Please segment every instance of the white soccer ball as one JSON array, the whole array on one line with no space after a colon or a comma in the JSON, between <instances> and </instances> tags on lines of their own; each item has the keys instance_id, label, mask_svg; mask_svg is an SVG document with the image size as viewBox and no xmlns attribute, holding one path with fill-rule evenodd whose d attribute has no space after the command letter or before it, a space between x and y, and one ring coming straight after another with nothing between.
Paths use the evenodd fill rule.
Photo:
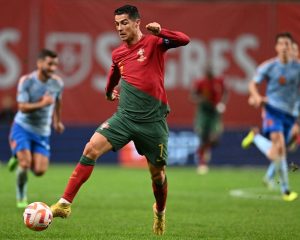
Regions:
<instances>
[{"instance_id":1,"label":"white soccer ball","mask_svg":"<svg viewBox=\"0 0 300 240\"><path fill-rule=\"evenodd\" d=\"M25 208L23 215L24 224L30 229L36 231L42 231L46 229L51 224L53 217L52 213L49 206L46 204L42 202L34 202L30 204Z\"/></svg>"}]
</instances>

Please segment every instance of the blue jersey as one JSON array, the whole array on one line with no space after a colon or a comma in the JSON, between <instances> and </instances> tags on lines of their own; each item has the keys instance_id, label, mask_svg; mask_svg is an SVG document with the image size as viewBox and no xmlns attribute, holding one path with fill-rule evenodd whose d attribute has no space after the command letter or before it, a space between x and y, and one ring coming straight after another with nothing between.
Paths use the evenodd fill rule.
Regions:
<instances>
[{"instance_id":1,"label":"blue jersey","mask_svg":"<svg viewBox=\"0 0 300 240\"><path fill-rule=\"evenodd\" d=\"M37 102L47 93L52 96L55 101L53 104L44 107L28 113L24 113L20 111L18 111L15 117L14 121L28 131L44 136L49 136L51 133L51 129L52 117L54 109L56 100L61 98L62 94L63 87L63 83L61 79L56 76L49 79L45 82L40 81L37 77L37 72L35 71L30 74L23 76L18 83L17 100L18 103L32 103Z\"/></svg>"},{"instance_id":2,"label":"blue jersey","mask_svg":"<svg viewBox=\"0 0 300 240\"><path fill-rule=\"evenodd\" d=\"M258 68L254 78L255 83L260 83L264 80L268 81L267 82L266 95L268 99L268 104L273 107L286 113L293 116L298 116L299 114L300 82L300 63L297 61L290 61L286 64L281 63L278 58L273 58L261 64Z\"/></svg>"}]
</instances>

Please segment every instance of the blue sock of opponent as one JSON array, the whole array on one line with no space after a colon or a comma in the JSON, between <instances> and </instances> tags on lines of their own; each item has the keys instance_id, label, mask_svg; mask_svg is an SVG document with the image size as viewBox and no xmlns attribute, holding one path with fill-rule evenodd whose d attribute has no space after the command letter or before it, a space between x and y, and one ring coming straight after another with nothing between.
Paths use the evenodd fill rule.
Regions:
<instances>
[{"instance_id":1,"label":"blue sock of opponent","mask_svg":"<svg viewBox=\"0 0 300 240\"><path fill-rule=\"evenodd\" d=\"M273 162L270 163L265 175L265 179L268 180L273 180L275 176L276 170L276 164Z\"/></svg>"},{"instance_id":2,"label":"blue sock of opponent","mask_svg":"<svg viewBox=\"0 0 300 240\"><path fill-rule=\"evenodd\" d=\"M272 145L272 142L266 138L259 134L256 134L254 138L254 143L261 152L262 152L266 157Z\"/></svg>"},{"instance_id":3,"label":"blue sock of opponent","mask_svg":"<svg viewBox=\"0 0 300 240\"><path fill-rule=\"evenodd\" d=\"M280 162L279 165L279 173L280 177L281 189L282 193L289 191L289 186L288 171L288 167L286 157L283 157Z\"/></svg>"}]
</instances>

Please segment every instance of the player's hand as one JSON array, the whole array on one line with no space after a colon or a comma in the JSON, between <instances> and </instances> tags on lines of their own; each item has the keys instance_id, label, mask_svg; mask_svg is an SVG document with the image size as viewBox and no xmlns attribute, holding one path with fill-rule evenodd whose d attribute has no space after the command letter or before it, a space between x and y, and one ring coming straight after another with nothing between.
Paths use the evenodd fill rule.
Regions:
<instances>
[{"instance_id":1,"label":"player's hand","mask_svg":"<svg viewBox=\"0 0 300 240\"><path fill-rule=\"evenodd\" d=\"M268 101L267 97L261 96L262 95L257 95L255 96L253 95L249 97L248 101L249 105L254 107L257 108L262 106L266 104Z\"/></svg>"},{"instance_id":2,"label":"player's hand","mask_svg":"<svg viewBox=\"0 0 300 240\"><path fill-rule=\"evenodd\" d=\"M120 97L120 96L117 90L113 90L113 91L109 93L108 91L106 94L106 99L110 101L114 101L119 99Z\"/></svg>"},{"instance_id":3,"label":"player's hand","mask_svg":"<svg viewBox=\"0 0 300 240\"><path fill-rule=\"evenodd\" d=\"M296 122L293 126L291 130L291 135L296 136L300 134L300 128L299 123Z\"/></svg>"},{"instance_id":4,"label":"player's hand","mask_svg":"<svg viewBox=\"0 0 300 240\"><path fill-rule=\"evenodd\" d=\"M216 110L219 111L217 112L221 114L225 112L226 108L226 106L223 102L219 102L216 106Z\"/></svg>"},{"instance_id":5,"label":"player's hand","mask_svg":"<svg viewBox=\"0 0 300 240\"><path fill-rule=\"evenodd\" d=\"M54 100L52 96L48 93L46 93L41 99L41 103L43 107L50 105L54 103Z\"/></svg>"},{"instance_id":6,"label":"player's hand","mask_svg":"<svg viewBox=\"0 0 300 240\"><path fill-rule=\"evenodd\" d=\"M161 28L160 24L156 22L153 22L148 24L147 23L146 28L150 33L154 35L158 35L160 33L161 29Z\"/></svg>"},{"instance_id":7,"label":"player's hand","mask_svg":"<svg viewBox=\"0 0 300 240\"><path fill-rule=\"evenodd\" d=\"M55 131L59 133L63 133L65 129L65 128L64 124L60 121L56 122L55 120L53 123L53 127L55 130Z\"/></svg>"}]
</instances>

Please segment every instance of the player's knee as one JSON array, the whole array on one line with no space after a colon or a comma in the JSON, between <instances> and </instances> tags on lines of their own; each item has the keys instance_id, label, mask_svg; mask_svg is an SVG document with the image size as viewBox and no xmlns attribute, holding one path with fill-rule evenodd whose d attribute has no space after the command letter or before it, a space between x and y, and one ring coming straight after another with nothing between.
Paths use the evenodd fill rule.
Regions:
<instances>
[{"instance_id":1,"label":"player's knee","mask_svg":"<svg viewBox=\"0 0 300 240\"><path fill-rule=\"evenodd\" d=\"M29 158L22 157L18 157L19 165L22 169L29 169L31 165L32 160Z\"/></svg>"},{"instance_id":2,"label":"player's knee","mask_svg":"<svg viewBox=\"0 0 300 240\"><path fill-rule=\"evenodd\" d=\"M92 159L97 159L99 157L100 153L100 151L96 148L94 143L90 141L86 144L83 154L85 156L87 156Z\"/></svg>"},{"instance_id":3,"label":"player's knee","mask_svg":"<svg viewBox=\"0 0 300 240\"><path fill-rule=\"evenodd\" d=\"M160 171L158 172L157 172L153 174L152 175L151 177L153 182L157 184L162 185L164 183L166 176L165 177L165 173L164 171Z\"/></svg>"},{"instance_id":4,"label":"player's knee","mask_svg":"<svg viewBox=\"0 0 300 240\"><path fill-rule=\"evenodd\" d=\"M44 175L46 171L44 170L36 170L32 172L35 174L33 175L40 177L38 176L43 176Z\"/></svg>"}]
</instances>

